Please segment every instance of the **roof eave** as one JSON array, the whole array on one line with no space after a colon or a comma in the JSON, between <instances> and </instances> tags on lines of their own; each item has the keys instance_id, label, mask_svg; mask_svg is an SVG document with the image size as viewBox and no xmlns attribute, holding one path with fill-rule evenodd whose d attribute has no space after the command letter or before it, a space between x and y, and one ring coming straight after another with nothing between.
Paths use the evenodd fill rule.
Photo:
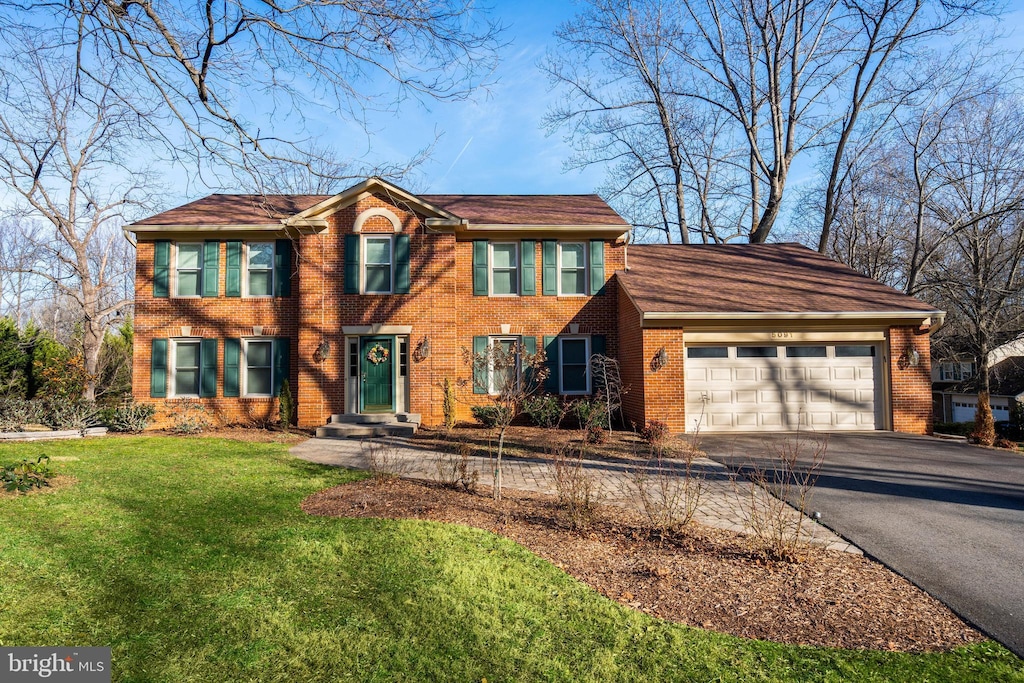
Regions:
<instances>
[{"instance_id":1,"label":"roof eave","mask_svg":"<svg viewBox=\"0 0 1024 683\"><path fill-rule=\"evenodd\" d=\"M135 224L126 226L126 230L137 234L144 233L150 234L171 233L187 233L191 232L202 233L241 232L282 232L298 230L300 232L318 232L327 228L327 221L305 221L293 224L286 224L283 220L275 223L211 225L207 224L171 224L165 225Z\"/></svg>"},{"instance_id":2,"label":"roof eave","mask_svg":"<svg viewBox=\"0 0 1024 683\"><path fill-rule=\"evenodd\" d=\"M440 218L450 220L458 220L457 216L428 202L409 192L378 177L371 177L287 219L289 225L300 222L311 220L323 219L339 210L348 206L376 190L382 190L412 205L418 210L429 217Z\"/></svg>"},{"instance_id":3,"label":"roof eave","mask_svg":"<svg viewBox=\"0 0 1024 683\"><path fill-rule=\"evenodd\" d=\"M642 312L643 322L694 321L701 320L732 321L764 320L773 322L782 321L801 321L902 320L916 322L920 324L936 322L940 326L946 312L937 310L925 311L894 310L896 311L818 311L796 312L672 312L650 311Z\"/></svg>"},{"instance_id":4,"label":"roof eave","mask_svg":"<svg viewBox=\"0 0 1024 683\"><path fill-rule=\"evenodd\" d=\"M613 225L599 224L593 225L579 224L569 225L547 224L491 224L462 222L454 228L460 233L483 236L487 234L500 235L533 236L558 235L595 236L603 238L624 241L631 227L624 225Z\"/></svg>"}]
</instances>

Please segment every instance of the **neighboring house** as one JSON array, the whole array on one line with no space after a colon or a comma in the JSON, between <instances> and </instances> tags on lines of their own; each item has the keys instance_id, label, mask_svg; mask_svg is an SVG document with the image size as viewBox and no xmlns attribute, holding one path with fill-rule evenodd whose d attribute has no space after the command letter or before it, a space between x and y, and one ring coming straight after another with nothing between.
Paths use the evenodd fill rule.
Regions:
<instances>
[{"instance_id":1,"label":"neighboring house","mask_svg":"<svg viewBox=\"0 0 1024 683\"><path fill-rule=\"evenodd\" d=\"M551 372L545 389L567 397L586 396L595 390L587 359L598 352L619 359L625 385L624 417L639 426L657 418L676 430L886 429L925 434L931 427L929 332L941 323L941 313L799 245L667 246L627 245L630 226L598 196L414 195L374 177L334 196L213 195L128 226L137 236L134 397L167 408L184 398L200 401L223 423L275 416L281 383L288 377L300 426L322 425L332 416L420 415L425 424L441 424L444 380L460 385L459 418L469 418L469 404L485 401L489 381L473 382L465 353L519 341L529 351L544 349Z\"/></svg>"},{"instance_id":2,"label":"neighboring house","mask_svg":"<svg viewBox=\"0 0 1024 683\"><path fill-rule=\"evenodd\" d=\"M979 379L976 375L976 364L972 358L958 357L936 363L932 371L933 393L933 403L936 421L945 422L969 422L974 420L978 401ZM1009 421L1012 403L1024 401L1024 336L998 346L989 353L990 404L994 421Z\"/></svg>"}]
</instances>

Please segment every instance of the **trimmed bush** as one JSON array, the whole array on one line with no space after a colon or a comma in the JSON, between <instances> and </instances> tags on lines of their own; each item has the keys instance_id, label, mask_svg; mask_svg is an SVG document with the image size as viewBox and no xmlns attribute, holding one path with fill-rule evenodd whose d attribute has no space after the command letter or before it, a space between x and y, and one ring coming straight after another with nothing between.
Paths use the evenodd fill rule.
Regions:
<instances>
[{"instance_id":1,"label":"trimmed bush","mask_svg":"<svg viewBox=\"0 0 1024 683\"><path fill-rule=\"evenodd\" d=\"M127 399L114 406L103 411L103 421L111 431L123 433L139 433L145 430L150 423L156 411L155 406L151 404L140 404Z\"/></svg>"},{"instance_id":2,"label":"trimmed bush","mask_svg":"<svg viewBox=\"0 0 1024 683\"><path fill-rule=\"evenodd\" d=\"M535 425L545 428L557 427L564 415L563 405L557 396L550 395L529 396L524 402L523 408Z\"/></svg>"},{"instance_id":3,"label":"trimmed bush","mask_svg":"<svg viewBox=\"0 0 1024 683\"><path fill-rule=\"evenodd\" d=\"M503 413L506 409L500 406L494 405L485 405L483 406L472 406L471 410L474 418L487 427L495 427L501 420Z\"/></svg>"},{"instance_id":4,"label":"trimmed bush","mask_svg":"<svg viewBox=\"0 0 1024 683\"><path fill-rule=\"evenodd\" d=\"M669 427L665 422L657 420L650 420L640 433L641 439L652 446L658 447L664 444L669 437Z\"/></svg>"},{"instance_id":5,"label":"trimmed bush","mask_svg":"<svg viewBox=\"0 0 1024 683\"><path fill-rule=\"evenodd\" d=\"M25 425L37 421L38 406L35 402L13 397L0 398L0 432L14 432L23 431Z\"/></svg>"},{"instance_id":6,"label":"trimmed bush","mask_svg":"<svg viewBox=\"0 0 1024 683\"><path fill-rule=\"evenodd\" d=\"M83 430L100 425L100 414L95 402L82 399L73 400L55 397L46 399L42 402L39 414L39 422L55 430Z\"/></svg>"}]
</instances>

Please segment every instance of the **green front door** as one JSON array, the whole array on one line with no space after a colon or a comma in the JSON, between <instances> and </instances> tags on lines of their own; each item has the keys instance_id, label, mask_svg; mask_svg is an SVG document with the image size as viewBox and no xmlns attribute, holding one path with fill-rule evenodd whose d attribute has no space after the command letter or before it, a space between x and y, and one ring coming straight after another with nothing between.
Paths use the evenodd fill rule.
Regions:
<instances>
[{"instance_id":1,"label":"green front door","mask_svg":"<svg viewBox=\"0 0 1024 683\"><path fill-rule=\"evenodd\" d=\"M361 394L362 412L372 413L377 412L394 412L394 337L363 337L360 344L361 354Z\"/></svg>"}]
</instances>

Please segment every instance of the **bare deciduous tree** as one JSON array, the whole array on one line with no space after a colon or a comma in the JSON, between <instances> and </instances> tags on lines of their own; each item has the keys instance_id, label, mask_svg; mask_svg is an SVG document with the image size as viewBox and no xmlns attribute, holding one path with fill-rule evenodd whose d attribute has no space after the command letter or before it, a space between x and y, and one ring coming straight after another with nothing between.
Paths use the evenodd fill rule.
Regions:
<instances>
[{"instance_id":1,"label":"bare deciduous tree","mask_svg":"<svg viewBox=\"0 0 1024 683\"><path fill-rule=\"evenodd\" d=\"M559 30L560 54L548 61L547 71L567 92L567 101L551 113L549 124L565 126L580 151L576 164L621 162L612 166L610 185L621 192L642 181L658 186L643 206L653 213L660 208L668 225L677 225L682 240L695 229L687 215L685 200L721 192L733 209L713 230L702 222L699 231L706 242L736 233L758 243L767 241L779 215L795 159L816 154L825 159L824 204L818 242L823 251L827 246L843 172L862 128L881 126L907 93L891 83L915 67L915 49L929 39L958 29L972 17L993 9L991 0L970 0L954 4L931 0L872 0L855 4L833 0L788 0L763 4L746 0L591 0L578 17ZM711 214L701 205L702 221ZM880 115L868 117L878 107Z\"/></svg>"},{"instance_id":2,"label":"bare deciduous tree","mask_svg":"<svg viewBox=\"0 0 1024 683\"><path fill-rule=\"evenodd\" d=\"M498 432L498 448L495 461L494 480L494 500L501 500L503 449L507 430L522 412L525 400L540 390L549 373L545 363L546 357L543 349L530 354L521 341L512 342L496 340L481 351L471 352L467 349L462 350L466 363L473 371L473 387L486 393L493 410L493 426Z\"/></svg>"},{"instance_id":3,"label":"bare deciduous tree","mask_svg":"<svg viewBox=\"0 0 1024 683\"><path fill-rule=\"evenodd\" d=\"M116 315L130 306L132 253L121 229L126 212L143 204L155 189L144 170L134 167L139 142L137 120L139 107L130 108L106 86L76 81L74 65L48 59L46 50L28 44L19 60L16 79L8 74L4 101L0 105L0 180L16 200L11 215L30 228L19 235L40 256L31 263L21 263L15 271L47 281L54 290L55 303L71 303L75 331L79 334L84 363L89 379L83 395L93 397L103 336Z\"/></svg>"},{"instance_id":4,"label":"bare deciduous tree","mask_svg":"<svg viewBox=\"0 0 1024 683\"><path fill-rule=\"evenodd\" d=\"M178 0L157 3L140 0L69 0L0 0L0 30L27 29L46 35L48 44L71 47L79 79L107 89L106 98L132 110L139 101L148 102L137 123L162 136L172 161L188 160L209 171L210 162L244 167L250 155L302 164L312 175L335 172L305 146L311 136L306 126L310 118L335 117L360 129L367 109L387 109L412 96L448 100L461 98L489 77L495 64L500 29L470 0L371 0L355 3L344 0L293 0L289 2L248 3L241 0L195 3ZM110 81L110 64L118 64L117 79Z\"/></svg>"}]
</instances>

